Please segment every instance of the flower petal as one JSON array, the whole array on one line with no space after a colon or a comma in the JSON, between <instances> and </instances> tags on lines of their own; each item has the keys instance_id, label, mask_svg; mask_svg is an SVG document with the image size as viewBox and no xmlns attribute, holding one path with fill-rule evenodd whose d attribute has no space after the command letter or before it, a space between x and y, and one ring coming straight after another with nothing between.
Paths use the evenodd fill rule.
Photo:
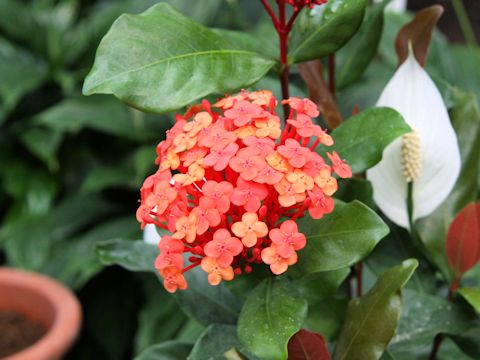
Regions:
<instances>
[{"instance_id":1,"label":"flower petal","mask_svg":"<svg viewBox=\"0 0 480 360\"><path fill-rule=\"evenodd\" d=\"M419 133L420 141L420 146L422 169L420 176L414 183L413 188L414 209L413 220L430 215L446 198L452 189L459 175L461 164L460 154L456 135L451 125L447 110L438 89L428 75L417 62L411 53L408 58L399 68L384 90L376 106L389 106L401 113L408 124ZM397 225L408 228L408 219L406 206L407 190L407 184L403 175L400 156L401 139L398 139L385 148L382 161L374 167L367 171L367 178L372 182L374 190L374 200L383 212Z\"/></svg>"}]
</instances>

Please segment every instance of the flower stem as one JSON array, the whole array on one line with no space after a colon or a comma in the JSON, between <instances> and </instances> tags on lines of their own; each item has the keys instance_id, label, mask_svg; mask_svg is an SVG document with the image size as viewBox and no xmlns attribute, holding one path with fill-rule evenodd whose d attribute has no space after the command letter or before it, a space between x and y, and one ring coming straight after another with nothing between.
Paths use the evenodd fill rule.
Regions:
<instances>
[{"instance_id":1,"label":"flower stem","mask_svg":"<svg viewBox=\"0 0 480 360\"><path fill-rule=\"evenodd\" d=\"M288 52L288 38L289 32L287 28L286 19L286 7L285 0L277 0L278 9L279 15L279 27L277 31L279 37L280 53L280 61L281 65L280 72L280 78L282 95L282 99L289 99L289 75ZM285 118L288 116L289 110L288 104L284 104L284 114Z\"/></svg>"},{"instance_id":2,"label":"flower stem","mask_svg":"<svg viewBox=\"0 0 480 360\"><path fill-rule=\"evenodd\" d=\"M474 30L469 19L465 8L462 0L452 0L452 4L461 28L465 39L468 45L473 46L477 46L477 42Z\"/></svg>"}]
</instances>

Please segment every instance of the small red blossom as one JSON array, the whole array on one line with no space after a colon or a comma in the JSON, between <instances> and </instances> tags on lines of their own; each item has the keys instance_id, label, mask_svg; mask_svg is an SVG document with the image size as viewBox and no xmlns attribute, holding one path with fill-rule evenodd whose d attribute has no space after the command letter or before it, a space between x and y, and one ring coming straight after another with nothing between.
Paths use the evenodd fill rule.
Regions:
<instances>
[{"instance_id":1,"label":"small red blossom","mask_svg":"<svg viewBox=\"0 0 480 360\"><path fill-rule=\"evenodd\" d=\"M282 133L280 117L274 112L278 102L269 91L243 92L223 98L213 105L206 101L191 107L184 116L177 115L175 125L166 133L166 139L156 147L158 171L145 180L140 192L141 202L137 211L137 218L141 225L152 224L169 231L172 235L163 235L158 247L160 251L154 265L164 280L164 286L170 293L188 288L183 273L197 266L206 272L210 284L217 285L223 281L229 281L242 273L252 271L252 264L261 263L268 265L274 274L281 274L298 261L297 252L306 247L307 239L297 226L295 219L306 215L318 219L334 210L333 196L339 186L333 172L342 178L351 176L351 170L335 151L328 155L329 163L314 150L318 144L332 145L333 139L313 121L312 117L318 116L318 110L313 102L307 99L292 98L285 101L292 109Z\"/></svg>"}]
</instances>

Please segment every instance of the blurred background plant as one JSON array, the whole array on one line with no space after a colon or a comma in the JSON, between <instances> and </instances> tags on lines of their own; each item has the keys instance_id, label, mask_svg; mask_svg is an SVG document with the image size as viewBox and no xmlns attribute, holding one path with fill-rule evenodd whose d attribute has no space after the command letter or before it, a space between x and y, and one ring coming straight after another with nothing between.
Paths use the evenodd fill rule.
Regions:
<instances>
[{"instance_id":1,"label":"blurred background plant","mask_svg":"<svg viewBox=\"0 0 480 360\"><path fill-rule=\"evenodd\" d=\"M135 219L139 188L145 176L153 171L156 145L171 125L172 115L147 114L126 106L112 96L97 95L85 97L80 94L83 81L91 67L98 43L121 13L139 13L160 1L148 0L87 1L75 0L0 0L0 9L0 263L45 273L58 279L78 293L85 311L85 323L78 343L69 355L70 359L129 359L151 345L173 339L183 344L193 343L204 330L202 318L188 316L180 311L183 294L174 298L167 295L151 273L128 271L120 267L104 265L120 263L129 271L147 271L156 255L147 244L136 243L134 250L123 241L142 237ZM467 20L460 1L429 1L447 5L440 25L453 42L438 30L434 32L426 69L440 88L459 138L464 166L460 181L443 207L419 223L419 231L429 252L430 260L447 278L453 279L444 250L445 227L466 203L478 197L479 149L480 50L477 45L479 30L469 26L480 22ZM347 118L356 108L363 110L374 105L398 64L393 46L398 30L414 16L408 12L384 12L385 2L370 7L359 31L336 55L337 81L334 91L341 114ZM247 31L263 43L263 52L275 51L277 39L268 17L262 14L260 1L224 0L165 0L187 16L210 27ZM457 345L448 340L445 358L469 359L458 350L458 345L472 358L480 357L478 346L480 327L461 326L466 321L458 309L442 313L442 322L427 324L420 336L412 337L410 320L426 309L412 306L400 323L400 329L389 348L390 358L411 358L410 349L420 355L429 349L432 334L443 330L449 320L455 324L450 330ZM406 235L403 230L390 223L391 234L379 244L364 266L364 287L369 290L380 272L415 252L399 239ZM445 302L432 295L444 294L448 289L441 286L434 266L422 266L405 296L418 292L432 318L441 313ZM338 315L347 303L344 298L333 298L333 292L328 306L318 307L309 314L310 329L321 332L330 340L338 336ZM361 198L366 204L373 206L370 186L365 180L351 180L343 199ZM306 97L308 93L296 68L292 72L291 95ZM281 98L277 75L272 71L253 88L270 88ZM463 276L469 285L479 287L480 270L477 266ZM478 16L478 0L465 1L470 16ZM409 1L409 8L414 9L427 5L425 1ZM191 345L185 345L187 355ZM317 298L325 305L326 299Z\"/></svg>"}]
</instances>

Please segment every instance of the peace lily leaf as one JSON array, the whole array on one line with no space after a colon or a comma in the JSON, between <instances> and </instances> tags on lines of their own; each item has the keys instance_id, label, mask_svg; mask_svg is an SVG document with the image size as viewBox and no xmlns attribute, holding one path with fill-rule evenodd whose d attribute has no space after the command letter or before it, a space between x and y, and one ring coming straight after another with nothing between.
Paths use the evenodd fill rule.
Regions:
<instances>
[{"instance_id":1,"label":"peace lily leaf","mask_svg":"<svg viewBox=\"0 0 480 360\"><path fill-rule=\"evenodd\" d=\"M307 237L307 247L299 252L299 262L295 265L305 273L335 270L349 266L361 260L370 253L379 241L388 234L389 230L387 226L376 213L358 201L354 201L348 204L337 203L335 211L319 221L314 220L307 216L297 221L299 228Z\"/></svg>"},{"instance_id":2,"label":"peace lily leaf","mask_svg":"<svg viewBox=\"0 0 480 360\"><path fill-rule=\"evenodd\" d=\"M458 293L462 295L469 304L474 308L477 313L480 313L480 289L478 288L465 288L467 287L458 289Z\"/></svg>"},{"instance_id":3,"label":"peace lily leaf","mask_svg":"<svg viewBox=\"0 0 480 360\"><path fill-rule=\"evenodd\" d=\"M135 241L115 239L104 242L98 245L96 250L97 256L102 263L106 265L119 265L126 269L131 271L156 272L154 265L155 259L158 254L158 250L156 246L148 244L141 240Z\"/></svg>"},{"instance_id":4,"label":"peace lily leaf","mask_svg":"<svg viewBox=\"0 0 480 360\"><path fill-rule=\"evenodd\" d=\"M85 81L83 90L86 95L97 93L113 94L130 105L143 110L161 113L180 108L210 94L230 92L255 83L273 66L274 61L269 60L254 52L233 48L231 44L220 36L179 13L167 4L159 3L140 15L123 15L117 19L99 45L94 66Z\"/></svg>"},{"instance_id":5,"label":"peace lily leaf","mask_svg":"<svg viewBox=\"0 0 480 360\"><path fill-rule=\"evenodd\" d=\"M337 151L349 165L354 173L362 172L378 163L382 158L382 153L387 146L400 136L411 130L397 111L387 108L372 108L353 116L336 129L331 134L335 141L334 145L330 147L323 146L318 148L318 152L322 153L326 152Z\"/></svg>"},{"instance_id":6,"label":"peace lily leaf","mask_svg":"<svg viewBox=\"0 0 480 360\"><path fill-rule=\"evenodd\" d=\"M382 1L381 3L375 4L372 8L368 9L362 25L356 35L350 40L346 46L339 51L336 55L338 73L337 82L337 87L341 89L359 79L369 64L376 54L383 28L383 15L385 7L389 1Z\"/></svg>"},{"instance_id":7,"label":"peace lily leaf","mask_svg":"<svg viewBox=\"0 0 480 360\"><path fill-rule=\"evenodd\" d=\"M234 295L223 283L217 286L213 286L208 283L207 275L199 266L185 273L185 277L188 283L188 289L184 291L177 291L174 295L185 313L205 326L213 323L234 324L237 320L242 304L241 300Z\"/></svg>"},{"instance_id":8,"label":"peace lily leaf","mask_svg":"<svg viewBox=\"0 0 480 360\"><path fill-rule=\"evenodd\" d=\"M302 329L294 335L290 340L288 344L288 360L308 360L312 359L319 360L331 360L326 342L324 338L319 334Z\"/></svg>"},{"instance_id":9,"label":"peace lily leaf","mask_svg":"<svg viewBox=\"0 0 480 360\"><path fill-rule=\"evenodd\" d=\"M480 204L471 203L461 210L450 225L447 235L446 248L447 257L450 265L457 277L460 276L474 266L480 259Z\"/></svg>"},{"instance_id":10,"label":"peace lily leaf","mask_svg":"<svg viewBox=\"0 0 480 360\"><path fill-rule=\"evenodd\" d=\"M334 52L343 46L355 33L361 24L367 3L365 0L331 0L326 5L316 6L312 9L304 12L297 21L293 29L292 35L291 48L289 52L289 62L294 63L321 58Z\"/></svg>"},{"instance_id":11,"label":"peace lily leaf","mask_svg":"<svg viewBox=\"0 0 480 360\"><path fill-rule=\"evenodd\" d=\"M400 290L410 278L418 265L415 259L406 260L400 265L388 270L381 275L372 289L362 297L351 300L348 307L346 319L334 353L334 360L342 360L346 359L353 360L372 360L379 359L394 334L401 312L402 304Z\"/></svg>"},{"instance_id":12,"label":"peace lily leaf","mask_svg":"<svg viewBox=\"0 0 480 360\"><path fill-rule=\"evenodd\" d=\"M268 278L252 290L242 309L238 322L238 337L243 346L251 353L255 356L264 359L286 360L288 355L287 350L288 339L300 329L307 313L307 302L296 292L294 287L289 283L287 279L277 279Z\"/></svg>"},{"instance_id":13,"label":"peace lily leaf","mask_svg":"<svg viewBox=\"0 0 480 360\"><path fill-rule=\"evenodd\" d=\"M404 309L401 316L397 331L388 348L394 352L402 352L410 350L420 349L426 346L430 347L435 336L440 332L448 334L462 334L473 325L475 318L474 314L467 309L456 304L435 296L408 290L403 291L404 303Z\"/></svg>"},{"instance_id":14,"label":"peace lily leaf","mask_svg":"<svg viewBox=\"0 0 480 360\"><path fill-rule=\"evenodd\" d=\"M462 160L462 169L455 186L446 200L429 216L416 222L416 226L422 240L428 250L430 257L446 276L451 277L451 270L448 264L445 249L445 242L448 228L456 215L467 203L476 201L479 175L480 154L478 150L480 146L480 111L478 107L477 100L474 95L455 90L453 94L455 104L451 111L452 123L458 138Z\"/></svg>"},{"instance_id":15,"label":"peace lily leaf","mask_svg":"<svg viewBox=\"0 0 480 360\"><path fill-rule=\"evenodd\" d=\"M446 198L452 189L459 175L461 163L457 138L451 125L447 110L439 92L435 85L428 75L420 66L411 54L406 61L401 65L385 88L376 105L381 106L389 106L400 112L406 121L418 134L420 142L420 152L421 172L418 178L413 182L413 220L427 216L435 210ZM402 170L401 159L401 151L402 139L398 139L385 148L382 161L367 172L367 177L372 183L374 190L374 200L381 210L397 225L408 228L408 219L406 203L407 193L407 182Z\"/></svg>"},{"instance_id":16,"label":"peace lily leaf","mask_svg":"<svg viewBox=\"0 0 480 360\"><path fill-rule=\"evenodd\" d=\"M459 348L461 348L464 353L468 354L471 358L476 359L480 358L480 326L476 325L476 326L468 330L453 336L450 336Z\"/></svg>"},{"instance_id":17,"label":"peace lily leaf","mask_svg":"<svg viewBox=\"0 0 480 360\"><path fill-rule=\"evenodd\" d=\"M239 351L243 353L241 344L237 338L236 326L232 325L218 324L211 324L198 339L187 359L190 360L226 360L225 352L226 353L233 348L238 352ZM249 359L253 359L250 356Z\"/></svg>"},{"instance_id":18,"label":"peace lily leaf","mask_svg":"<svg viewBox=\"0 0 480 360\"><path fill-rule=\"evenodd\" d=\"M192 347L190 343L179 341L167 341L162 343L154 345L148 348L139 355L134 358L134 360L184 360L188 355Z\"/></svg>"}]
</instances>

